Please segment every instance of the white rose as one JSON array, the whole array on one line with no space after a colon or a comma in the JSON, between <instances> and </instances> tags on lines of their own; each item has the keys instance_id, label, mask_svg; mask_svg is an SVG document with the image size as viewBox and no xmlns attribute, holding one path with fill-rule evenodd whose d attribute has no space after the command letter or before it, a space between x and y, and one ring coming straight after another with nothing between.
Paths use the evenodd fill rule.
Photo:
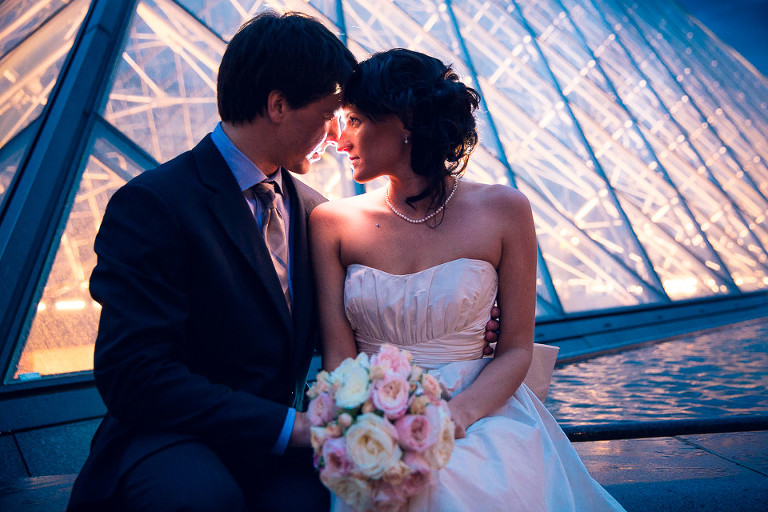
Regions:
<instances>
[{"instance_id":1,"label":"white rose","mask_svg":"<svg viewBox=\"0 0 768 512\"><path fill-rule=\"evenodd\" d=\"M394 466L398 464L402 454L401 450L396 440L397 434L393 426L385 419L373 413L367 413L358 417L355 422L346 432L346 440L347 454L357 470L365 476L375 479L381 478Z\"/></svg>"},{"instance_id":2,"label":"white rose","mask_svg":"<svg viewBox=\"0 0 768 512\"><path fill-rule=\"evenodd\" d=\"M369 392L369 380L367 367L359 359L346 359L341 363L337 369L333 371L332 378L334 384L336 405L341 409L359 407L368 398Z\"/></svg>"}]
</instances>

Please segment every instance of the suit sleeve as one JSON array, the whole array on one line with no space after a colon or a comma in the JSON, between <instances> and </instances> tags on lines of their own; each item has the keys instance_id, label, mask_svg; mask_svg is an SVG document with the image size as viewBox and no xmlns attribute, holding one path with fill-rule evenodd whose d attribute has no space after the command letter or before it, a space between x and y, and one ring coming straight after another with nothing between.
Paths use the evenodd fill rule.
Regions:
<instances>
[{"instance_id":1,"label":"suit sleeve","mask_svg":"<svg viewBox=\"0 0 768 512\"><path fill-rule=\"evenodd\" d=\"M95 351L94 373L96 384L111 414L140 430L177 432L198 437L223 450L236 454L256 455L269 452L277 440L288 412L288 407L218 383L192 371L186 361L186 322L190 314L188 252L176 212L153 190L139 184L129 183L115 193L108 206L95 242L98 261L91 278L91 294L103 306Z\"/></svg>"}]
</instances>

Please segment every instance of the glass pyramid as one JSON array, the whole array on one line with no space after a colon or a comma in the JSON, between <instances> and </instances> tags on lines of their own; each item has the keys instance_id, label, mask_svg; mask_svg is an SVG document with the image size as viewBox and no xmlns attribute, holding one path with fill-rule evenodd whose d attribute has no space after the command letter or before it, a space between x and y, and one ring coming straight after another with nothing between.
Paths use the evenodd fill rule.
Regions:
<instances>
[{"instance_id":1,"label":"glass pyramid","mask_svg":"<svg viewBox=\"0 0 768 512\"><path fill-rule=\"evenodd\" d=\"M97 112L87 148L65 172L75 172L80 178L63 211L45 265L25 285L33 288L19 314L25 318L13 334L16 348L7 381L89 370L99 308L88 296L88 278L95 263L91 245L110 194L129 178L194 146L218 121L214 89L218 63L228 40L240 24L265 8L302 11L321 19L361 59L376 51L396 46L424 51L450 64L484 97L478 117L482 139L467 172L468 179L517 187L527 195L533 206L539 245L537 320L565 318L579 313L653 307L678 301L735 296L768 290L768 79L672 2L657 0L523 0L385 1L343 0L138 0L125 33L113 37L116 58ZM84 0L6 0L0 10L0 206L23 184L26 150L34 140L40 116L89 6ZM364 190L352 182L342 157L330 150L304 180L332 199Z\"/></svg>"}]
</instances>

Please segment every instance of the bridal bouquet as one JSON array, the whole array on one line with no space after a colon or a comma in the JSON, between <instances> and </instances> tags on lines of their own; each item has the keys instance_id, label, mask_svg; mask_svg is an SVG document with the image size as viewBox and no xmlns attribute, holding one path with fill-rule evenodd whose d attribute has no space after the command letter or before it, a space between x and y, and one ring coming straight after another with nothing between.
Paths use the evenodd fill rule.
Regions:
<instances>
[{"instance_id":1,"label":"bridal bouquet","mask_svg":"<svg viewBox=\"0 0 768 512\"><path fill-rule=\"evenodd\" d=\"M320 372L315 383L308 392L309 399L308 416L312 425L312 443L316 468L324 485L357 511L395 511L405 505L410 497L420 492L433 482L436 472L448 462L454 446L454 427L447 404L441 397L442 389L436 378L411 363L411 354L392 345L383 345L378 353L369 358L365 353L345 360L332 372Z\"/></svg>"}]
</instances>

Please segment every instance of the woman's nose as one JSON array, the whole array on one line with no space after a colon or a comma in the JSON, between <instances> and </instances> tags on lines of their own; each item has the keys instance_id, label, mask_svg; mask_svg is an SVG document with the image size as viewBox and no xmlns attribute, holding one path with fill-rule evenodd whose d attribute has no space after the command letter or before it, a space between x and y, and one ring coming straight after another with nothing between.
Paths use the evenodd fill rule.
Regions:
<instances>
[{"instance_id":1,"label":"woman's nose","mask_svg":"<svg viewBox=\"0 0 768 512\"><path fill-rule=\"evenodd\" d=\"M346 128L338 135L337 142L337 151L342 152L348 152L351 146L349 139L347 136L347 132Z\"/></svg>"}]
</instances>

